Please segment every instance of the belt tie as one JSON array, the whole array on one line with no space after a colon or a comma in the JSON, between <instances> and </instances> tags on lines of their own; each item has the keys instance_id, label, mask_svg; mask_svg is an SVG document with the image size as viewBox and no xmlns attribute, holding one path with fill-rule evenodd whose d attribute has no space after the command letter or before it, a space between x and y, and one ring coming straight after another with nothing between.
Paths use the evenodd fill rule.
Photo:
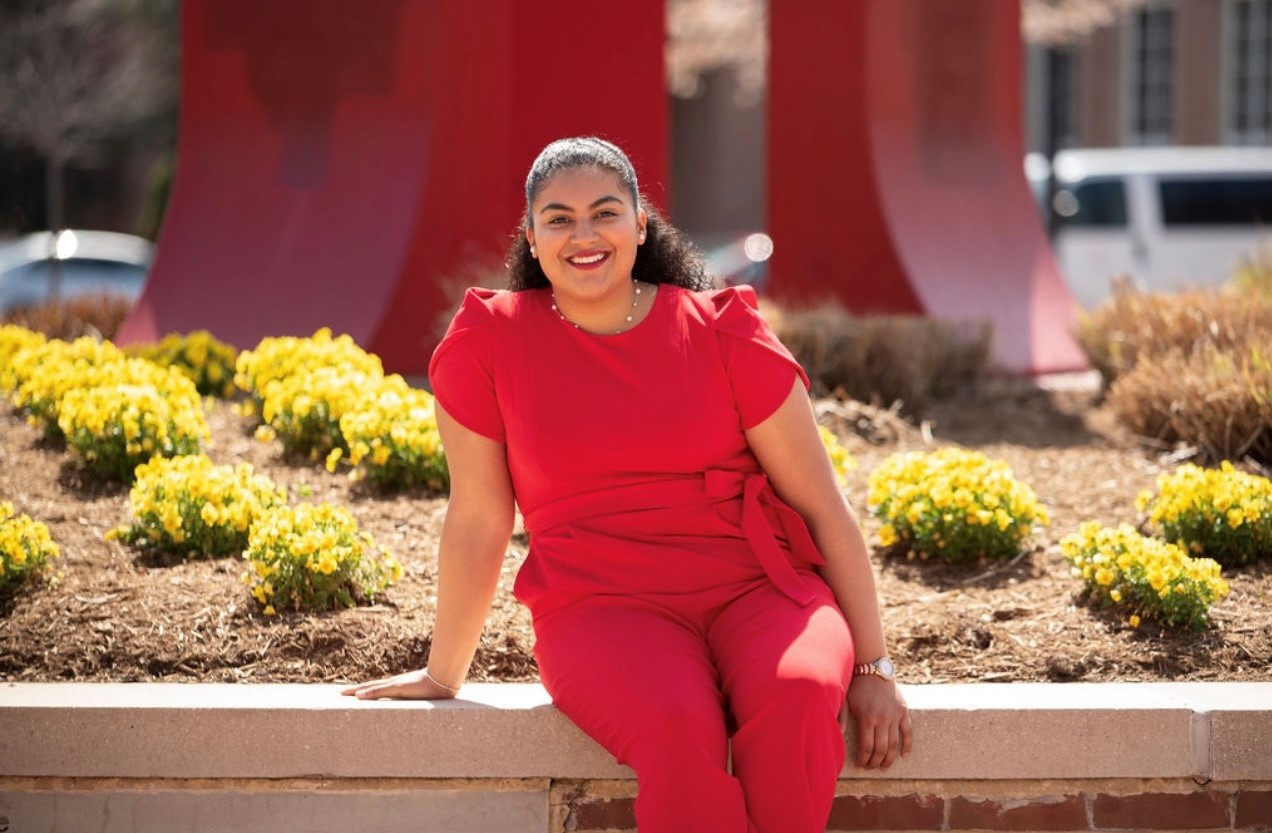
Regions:
<instances>
[{"instance_id":1,"label":"belt tie","mask_svg":"<svg viewBox=\"0 0 1272 833\"><path fill-rule=\"evenodd\" d=\"M819 565L825 562L813 541L802 516L776 497L765 474L714 469L705 471L705 492L712 500L725 500L742 495L741 529L770 581L793 601L804 607L815 599L813 591L800 581L788 557L776 540L773 527L764 511L765 505L773 510L794 556L807 564Z\"/></svg>"}]
</instances>

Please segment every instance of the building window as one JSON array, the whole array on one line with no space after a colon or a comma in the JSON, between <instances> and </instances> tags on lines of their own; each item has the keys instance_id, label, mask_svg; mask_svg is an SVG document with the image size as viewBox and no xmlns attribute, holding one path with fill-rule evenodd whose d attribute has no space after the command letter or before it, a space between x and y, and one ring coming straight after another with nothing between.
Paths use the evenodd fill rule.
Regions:
<instances>
[{"instance_id":1,"label":"building window","mask_svg":"<svg viewBox=\"0 0 1272 833\"><path fill-rule=\"evenodd\" d=\"M1077 80L1075 51L1069 48L1049 48L1047 52L1047 88L1050 94L1048 100L1048 112L1049 148L1053 150L1078 146L1076 91Z\"/></svg>"},{"instance_id":2,"label":"building window","mask_svg":"<svg viewBox=\"0 0 1272 833\"><path fill-rule=\"evenodd\" d=\"M1164 226L1265 226L1272 218L1272 176L1246 178L1232 177L1163 179L1159 185Z\"/></svg>"},{"instance_id":3,"label":"building window","mask_svg":"<svg viewBox=\"0 0 1272 833\"><path fill-rule=\"evenodd\" d=\"M1155 7L1136 12L1131 18L1131 24L1128 28L1129 118L1129 140L1136 144L1167 144L1172 140L1173 130L1174 9L1167 7Z\"/></svg>"},{"instance_id":4,"label":"building window","mask_svg":"<svg viewBox=\"0 0 1272 833\"><path fill-rule=\"evenodd\" d=\"M1272 0L1230 0L1228 7L1227 44L1228 59L1227 131L1229 143L1237 144L1262 144L1272 140L1272 30Z\"/></svg>"}]
</instances>

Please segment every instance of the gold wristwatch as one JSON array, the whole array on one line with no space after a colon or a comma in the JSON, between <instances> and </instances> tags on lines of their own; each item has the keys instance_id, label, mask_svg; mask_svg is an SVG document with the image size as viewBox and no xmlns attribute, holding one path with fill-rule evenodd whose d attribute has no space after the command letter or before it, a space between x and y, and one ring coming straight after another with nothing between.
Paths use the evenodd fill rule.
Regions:
<instances>
[{"instance_id":1,"label":"gold wristwatch","mask_svg":"<svg viewBox=\"0 0 1272 833\"><path fill-rule=\"evenodd\" d=\"M868 663L862 663L854 665L854 676L859 675L874 675L890 681L894 680L895 676L895 667L890 657L886 655Z\"/></svg>"}]
</instances>

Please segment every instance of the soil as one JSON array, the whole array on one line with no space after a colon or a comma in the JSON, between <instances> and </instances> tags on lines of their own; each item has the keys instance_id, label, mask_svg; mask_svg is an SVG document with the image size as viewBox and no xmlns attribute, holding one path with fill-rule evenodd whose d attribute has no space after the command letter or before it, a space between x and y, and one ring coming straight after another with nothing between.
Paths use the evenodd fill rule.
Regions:
<instances>
[{"instance_id":1,"label":"soil","mask_svg":"<svg viewBox=\"0 0 1272 833\"><path fill-rule=\"evenodd\" d=\"M404 562L406 576L373 606L320 613L264 616L240 580L245 564L236 557L191 561L179 555L139 552L103 536L128 520L127 487L93 479L62 446L46 441L7 405L0 405L0 498L48 525L62 552L55 586L32 586L0 605L0 679L12 681L353 681L419 667L426 659L435 600L435 546L446 506L443 495L381 495L309 461L284 459L278 445L254 441L251 426L226 403L216 401L208 412L214 438L208 453L219 463L246 461L288 489L295 500L332 501L350 508L359 523ZM887 631L903 682L1030 681L1272 680L1272 560L1226 572L1232 593L1212 608L1212 628L1200 633L1163 630L1150 621L1131 629L1124 613L1089 606L1058 552L1058 540L1084 520L1141 523L1133 499L1182 456L1145 448L1121 431L1100 405L1097 392L1083 386L1046 389L1002 380L929 408L922 423L852 402L818 401L820 417L839 434L859 464L847 489L870 537L879 525L864 512L866 475L893 451L959 444L1002 459L1043 498L1053 522L1013 561L957 567L873 553ZM518 533L506 555L502 580L470 678L481 680L534 680L529 613L511 597L511 581L525 553L526 537Z\"/></svg>"}]
</instances>

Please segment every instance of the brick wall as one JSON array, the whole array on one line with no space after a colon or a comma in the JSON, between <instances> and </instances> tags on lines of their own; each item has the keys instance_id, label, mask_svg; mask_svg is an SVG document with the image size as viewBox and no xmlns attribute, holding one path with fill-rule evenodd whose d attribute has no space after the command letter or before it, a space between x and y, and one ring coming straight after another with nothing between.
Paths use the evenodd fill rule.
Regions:
<instances>
[{"instance_id":1,"label":"brick wall","mask_svg":"<svg viewBox=\"0 0 1272 833\"><path fill-rule=\"evenodd\" d=\"M1130 782L1111 779L1103 782L1046 782L1031 790L1028 785L996 782L908 784L903 791L880 794L877 782L841 781L826 831L1057 831L1120 830L1159 831L1272 830L1272 782L1256 782L1198 785L1192 782ZM634 790L629 782L561 782L553 783L553 833L634 833Z\"/></svg>"}]
</instances>

